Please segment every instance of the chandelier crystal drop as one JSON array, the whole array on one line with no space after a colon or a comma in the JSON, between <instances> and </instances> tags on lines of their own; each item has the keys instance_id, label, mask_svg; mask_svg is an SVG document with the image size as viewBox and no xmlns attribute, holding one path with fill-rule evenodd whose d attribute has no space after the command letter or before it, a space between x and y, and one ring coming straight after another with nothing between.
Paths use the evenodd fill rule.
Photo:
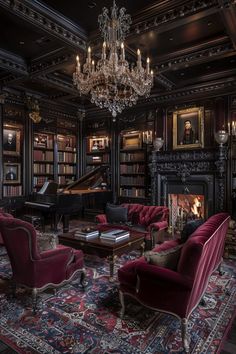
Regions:
<instances>
[{"instance_id":1,"label":"chandelier crystal drop","mask_svg":"<svg viewBox=\"0 0 236 354\"><path fill-rule=\"evenodd\" d=\"M92 58L91 48L88 46L87 58L85 63L81 69L79 56L75 57L77 61L76 70L73 75L73 82L81 94L91 94L91 102L96 104L99 108L107 108L112 114L114 118L126 107L130 107L136 104L139 96L149 97L153 83L153 72L150 68L150 59L147 57L146 68L142 67L141 51L137 49L137 59L136 66L130 66L128 62L125 58L125 48L124 41L129 29L131 23L131 19L130 15L126 14L126 9L123 7L119 10L114 0L111 10L111 14L110 18L108 8L103 8L103 12L99 15L98 20L101 32L104 40L102 48L101 58L96 63Z\"/></svg>"}]
</instances>

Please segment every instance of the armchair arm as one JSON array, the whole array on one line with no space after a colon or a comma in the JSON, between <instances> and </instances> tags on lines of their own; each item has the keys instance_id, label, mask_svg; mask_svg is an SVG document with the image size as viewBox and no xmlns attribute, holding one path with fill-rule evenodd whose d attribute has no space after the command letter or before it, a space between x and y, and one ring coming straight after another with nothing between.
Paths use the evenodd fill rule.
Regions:
<instances>
[{"instance_id":1,"label":"armchair arm","mask_svg":"<svg viewBox=\"0 0 236 354\"><path fill-rule=\"evenodd\" d=\"M147 231L155 230L160 231L158 230L163 230L167 228L168 228L168 223L165 219L164 221L160 221L150 224L147 229L149 230Z\"/></svg>"},{"instance_id":2,"label":"armchair arm","mask_svg":"<svg viewBox=\"0 0 236 354\"><path fill-rule=\"evenodd\" d=\"M100 214L95 216L95 221L99 223L107 223L107 219L106 214Z\"/></svg>"},{"instance_id":3,"label":"armchair arm","mask_svg":"<svg viewBox=\"0 0 236 354\"><path fill-rule=\"evenodd\" d=\"M60 255L66 255L71 253L71 247L66 246L62 245L58 245L56 248L47 250L45 251L40 252L41 259L44 259L57 256Z\"/></svg>"},{"instance_id":4,"label":"armchair arm","mask_svg":"<svg viewBox=\"0 0 236 354\"><path fill-rule=\"evenodd\" d=\"M185 288L189 290L191 289L193 284L193 280L190 278L182 275L175 271L165 268L160 267L155 265L151 265L147 263L141 263L140 261L140 263L136 265L136 272L140 279L145 279L145 282L158 286L165 286L167 283L170 287L172 283L174 287L178 286L182 288L181 289Z\"/></svg>"}]
</instances>

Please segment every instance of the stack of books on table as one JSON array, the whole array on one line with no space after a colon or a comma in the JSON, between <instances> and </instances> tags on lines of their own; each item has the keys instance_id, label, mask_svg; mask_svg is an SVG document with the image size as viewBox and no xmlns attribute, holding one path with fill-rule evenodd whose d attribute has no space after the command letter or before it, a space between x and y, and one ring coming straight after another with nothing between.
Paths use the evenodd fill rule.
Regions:
<instances>
[{"instance_id":1,"label":"stack of books on table","mask_svg":"<svg viewBox=\"0 0 236 354\"><path fill-rule=\"evenodd\" d=\"M110 230L101 232L100 238L102 241L111 242L117 242L122 241L129 238L130 235L129 231L125 230L112 229L114 230Z\"/></svg>"},{"instance_id":2,"label":"stack of books on table","mask_svg":"<svg viewBox=\"0 0 236 354\"><path fill-rule=\"evenodd\" d=\"M75 238L84 239L88 239L97 238L99 235L99 231L96 229L92 227L86 227L88 228L77 229L74 234Z\"/></svg>"}]
</instances>

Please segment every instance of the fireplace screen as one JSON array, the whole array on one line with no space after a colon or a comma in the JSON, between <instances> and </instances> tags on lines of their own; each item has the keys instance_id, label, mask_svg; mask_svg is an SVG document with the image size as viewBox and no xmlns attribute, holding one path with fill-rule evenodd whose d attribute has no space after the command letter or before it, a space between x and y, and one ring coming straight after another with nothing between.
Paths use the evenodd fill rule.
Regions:
<instances>
[{"instance_id":1,"label":"fireplace screen","mask_svg":"<svg viewBox=\"0 0 236 354\"><path fill-rule=\"evenodd\" d=\"M168 204L170 212L169 225L172 232L181 232L184 226L188 221L205 217L204 212L204 195L184 194L168 194Z\"/></svg>"}]
</instances>

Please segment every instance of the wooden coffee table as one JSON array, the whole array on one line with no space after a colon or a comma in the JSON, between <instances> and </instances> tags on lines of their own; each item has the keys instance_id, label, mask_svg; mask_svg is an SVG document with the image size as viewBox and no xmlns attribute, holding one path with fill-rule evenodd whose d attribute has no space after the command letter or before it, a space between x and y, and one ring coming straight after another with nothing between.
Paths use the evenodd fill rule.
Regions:
<instances>
[{"instance_id":1,"label":"wooden coffee table","mask_svg":"<svg viewBox=\"0 0 236 354\"><path fill-rule=\"evenodd\" d=\"M142 232L132 231L130 232L130 236L129 238L119 242L108 242L102 241L99 237L92 239L87 240L75 238L75 231L62 234L58 236L60 243L64 245L83 250L86 254L94 254L102 258L108 258L110 267L110 280L114 279L113 278L114 272L114 264L117 257L127 252L134 250L140 249L142 254L144 250L145 245L144 240L144 235Z\"/></svg>"}]
</instances>

